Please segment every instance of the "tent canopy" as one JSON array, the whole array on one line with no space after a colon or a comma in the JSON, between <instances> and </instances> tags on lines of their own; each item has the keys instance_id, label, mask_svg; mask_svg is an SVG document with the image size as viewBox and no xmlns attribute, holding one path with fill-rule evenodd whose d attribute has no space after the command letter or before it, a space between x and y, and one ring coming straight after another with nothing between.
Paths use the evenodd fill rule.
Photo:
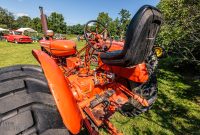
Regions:
<instances>
[{"instance_id":1,"label":"tent canopy","mask_svg":"<svg viewBox=\"0 0 200 135\"><path fill-rule=\"evenodd\" d=\"M0 32L3 31L10 31L8 29L0 28Z\"/></svg>"},{"instance_id":2,"label":"tent canopy","mask_svg":"<svg viewBox=\"0 0 200 135\"><path fill-rule=\"evenodd\" d=\"M16 30L19 31L20 31L24 33L24 31L33 32L38 32L36 31L31 28L20 28Z\"/></svg>"}]
</instances>

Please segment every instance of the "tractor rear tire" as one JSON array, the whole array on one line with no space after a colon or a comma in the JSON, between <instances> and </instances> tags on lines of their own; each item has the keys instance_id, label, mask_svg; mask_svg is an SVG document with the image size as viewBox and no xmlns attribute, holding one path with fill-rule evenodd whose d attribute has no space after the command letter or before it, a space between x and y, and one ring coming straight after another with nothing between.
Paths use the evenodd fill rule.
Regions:
<instances>
[{"instance_id":1,"label":"tractor rear tire","mask_svg":"<svg viewBox=\"0 0 200 135\"><path fill-rule=\"evenodd\" d=\"M58 111L52 95L49 90L46 79L42 72L41 68L39 66L22 65L15 66L0 68L0 135L69 135L68 131L65 127Z\"/></svg>"},{"instance_id":2,"label":"tractor rear tire","mask_svg":"<svg viewBox=\"0 0 200 135\"><path fill-rule=\"evenodd\" d=\"M130 81L128 81L128 82L130 86L130 90L131 88L133 92L139 95L144 98L148 101L149 105L148 107L143 107L140 103L133 99L130 99L129 102L122 106L123 107L119 110L121 114L125 115L126 116L131 117L136 116L149 110L150 109L151 109L157 98L157 91L158 93L157 86L156 69L157 68L158 60L155 54L152 52L149 56L146 61L146 65L148 70L149 78L147 82L140 84L142 83L137 83Z\"/></svg>"}]
</instances>

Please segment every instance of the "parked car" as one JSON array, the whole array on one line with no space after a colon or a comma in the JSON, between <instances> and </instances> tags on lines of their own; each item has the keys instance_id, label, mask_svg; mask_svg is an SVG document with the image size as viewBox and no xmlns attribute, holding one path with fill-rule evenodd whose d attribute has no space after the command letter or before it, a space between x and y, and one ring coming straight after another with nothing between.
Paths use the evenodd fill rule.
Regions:
<instances>
[{"instance_id":1,"label":"parked car","mask_svg":"<svg viewBox=\"0 0 200 135\"><path fill-rule=\"evenodd\" d=\"M9 35L10 34L4 34L3 32L2 40L6 40Z\"/></svg>"},{"instance_id":2,"label":"parked car","mask_svg":"<svg viewBox=\"0 0 200 135\"><path fill-rule=\"evenodd\" d=\"M31 28L20 28L15 31L18 31L22 32L22 35L25 35L31 37L32 41L34 42L38 42L41 38L40 36L39 38L38 32L35 30Z\"/></svg>"},{"instance_id":3,"label":"parked car","mask_svg":"<svg viewBox=\"0 0 200 135\"><path fill-rule=\"evenodd\" d=\"M13 42L17 44L20 43L32 43L32 39L28 36L23 35L21 31L16 31L12 30L14 31L9 31L9 35L5 37L7 39L4 39L8 42Z\"/></svg>"}]
</instances>

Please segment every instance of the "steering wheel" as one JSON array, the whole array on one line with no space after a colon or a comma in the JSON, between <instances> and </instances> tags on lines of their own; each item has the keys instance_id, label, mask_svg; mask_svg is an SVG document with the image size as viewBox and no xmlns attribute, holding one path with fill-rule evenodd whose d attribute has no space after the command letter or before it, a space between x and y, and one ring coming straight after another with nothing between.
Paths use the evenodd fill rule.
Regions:
<instances>
[{"instance_id":1,"label":"steering wheel","mask_svg":"<svg viewBox=\"0 0 200 135\"><path fill-rule=\"evenodd\" d=\"M98 52L105 52L109 50L112 44L112 39L111 41L110 33L108 33L108 31L106 27L101 23L100 22L95 20L90 20L92 21L88 21L85 26L84 31L84 35L85 39L90 46L95 50ZM95 24L95 30L93 30L93 31L89 29L89 28L93 27L91 25L92 23ZM99 33L98 26L99 26L100 26L104 29L100 32ZM107 34L109 35L108 37L110 40L110 42L107 41Z\"/></svg>"}]
</instances>

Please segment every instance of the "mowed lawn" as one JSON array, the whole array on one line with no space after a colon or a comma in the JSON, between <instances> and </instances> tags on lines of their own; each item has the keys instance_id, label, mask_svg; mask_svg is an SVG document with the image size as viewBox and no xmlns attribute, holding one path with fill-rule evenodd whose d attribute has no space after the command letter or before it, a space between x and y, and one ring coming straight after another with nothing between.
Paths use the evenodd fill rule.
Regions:
<instances>
[{"instance_id":1,"label":"mowed lawn","mask_svg":"<svg viewBox=\"0 0 200 135\"><path fill-rule=\"evenodd\" d=\"M31 52L33 48L34 49L38 49L40 48L38 43L26 44L22 44L8 43L4 41L0 41L0 67L8 66L12 65L21 64L37 64L37 62L34 58Z\"/></svg>"},{"instance_id":2,"label":"mowed lawn","mask_svg":"<svg viewBox=\"0 0 200 135\"><path fill-rule=\"evenodd\" d=\"M158 91L159 89L158 99L155 104L151 110L137 117L130 118L122 116L121 114L117 113L113 116L111 120L118 129L126 135L143 134L155 134L159 135L161 134L166 135L178 134L182 135L189 134L193 134L200 135L200 80L194 78L189 76L183 76L173 71L170 71L166 66L166 69L159 69L158 74ZM2 42L0 40L0 67L8 66L12 65L21 64L38 64L32 55L31 52L32 49L38 49L40 48L38 43L26 44L17 44ZM79 50L84 44L84 42L77 42ZM101 134L106 134L105 130L101 130Z\"/></svg>"}]
</instances>

